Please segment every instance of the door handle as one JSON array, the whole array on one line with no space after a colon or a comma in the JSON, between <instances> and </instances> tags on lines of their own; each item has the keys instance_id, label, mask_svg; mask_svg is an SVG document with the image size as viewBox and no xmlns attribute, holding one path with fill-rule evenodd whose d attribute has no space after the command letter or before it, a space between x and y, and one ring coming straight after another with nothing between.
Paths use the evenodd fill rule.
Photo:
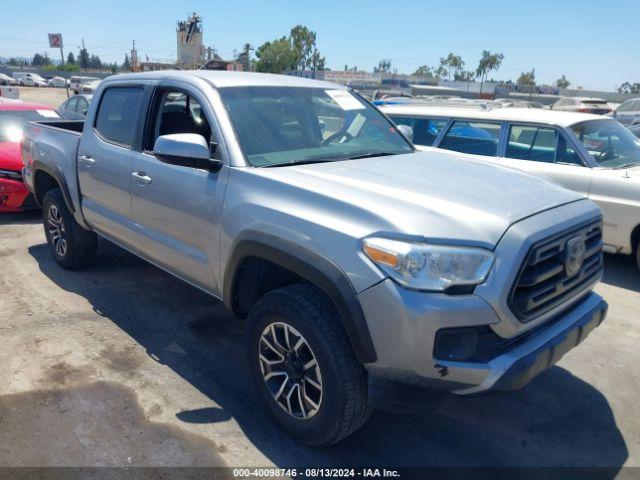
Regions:
<instances>
[{"instance_id":1,"label":"door handle","mask_svg":"<svg viewBox=\"0 0 640 480\"><path fill-rule=\"evenodd\" d=\"M91 165L95 164L95 159L94 159L89 155L84 154L86 155L81 155L78 160L82 163L89 165Z\"/></svg>"},{"instance_id":2,"label":"door handle","mask_svg":"<svg viewBox=\"0 0 640 480\"><path fill-rule=\"evenodd\" d=\"M143 172L133 172L131 175L136 181L143 185L150 184L153 180Z\"/></svg>"}]
</instances>

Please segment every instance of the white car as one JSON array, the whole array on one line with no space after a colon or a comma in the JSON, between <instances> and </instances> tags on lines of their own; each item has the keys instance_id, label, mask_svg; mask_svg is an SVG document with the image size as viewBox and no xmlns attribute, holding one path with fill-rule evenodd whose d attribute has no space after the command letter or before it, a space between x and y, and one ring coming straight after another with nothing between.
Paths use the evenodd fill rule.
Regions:
<instances>
[{"instance_id":1,"label":"white car","mask_svg":"<svg viewBox=\"0 0 640 480\"><path fill-rule=\"evenodd\" d=\"M47 87L48 85L46 80L37 73L23 72L14 72L12 75L17 82L19 86L42 87Z\"/></svg>"},{"instance_id":2,"label":"white car","mask_svg":"<svg viewBox=\"0 0 640 480\"><path fill-rule=\"evenodd\" d=\"M0 74L0 85L11 86L15 86L17 85L17 81L13 78L5 74L1 73Z\"/></svg>"},{"instance_id":3,"label":"white car","mask_svg":"<svg viewBox=\"0 0 640 480\"><path fill-rule=\"evenodd\" d=\"M611 115L618 120L621 124L628 126L638 124L640 124L640 98L636 98L627 100L620 105Z\"/></svg>"},{"instance_id":4,"label":"white car","mask_svg":"<svg viewBox=\"0 0 640 480\"><path fill-rule=\"evenodd\" d=\"M563 111L585 113L598 114L603 115L611 112L611 108L606 100L600 98L588 97L562 97L549 107L553 110Z\"/></svg>"},{"instance_id":5,"label":"white car","mask_svg":"<svg viewBox=\"0 0 640 480\"><path fill-rule=\"evenodd\" d=\"M482 159L545 176L569 189L584 193L602 208L604 215L604 249L611 253L634 254L640 267L640 140L613 118L589 114L560 112L538 109L497 109L486 111L470 109L416 105L392 105L380 107L396 124L410 126L413 143L426 149L433 147L482 156Z\"/></svg>"},{"instance_id":6,"label":"white car","mask_svg":"<svg viewBox=\"0 0 640 480\"><path fill-rule=\"evenodd\" d=\"M96 77L84 76L72 76L70 79L70 88L75 94L80 93L82 85L85 83L90 82L96 80L100 80Z\"/></svg>"},{"instance_id":7,"label":"white car","mask_svg":"<svg viewBox=\"0 0 640 480\"><path fill-rule=\"evenodd\" d=\"M83 94L92 95L96 90L102 81L102 80L97 79L99 80L94 80L89 82L83 83L80 88L80 92L79 93Z\"/></svg>"},{"instance_id":8,"label":"white car","mask_svg":"<svg viewBox=\"0 0 640 480\"><path fill-rule=\"evenodd\" d=\"M67 87L68 83L66 79L62 77L57 76L50 78L47 82L47 83L50 87L65 88Z\"/></svg>"}]
</instances>

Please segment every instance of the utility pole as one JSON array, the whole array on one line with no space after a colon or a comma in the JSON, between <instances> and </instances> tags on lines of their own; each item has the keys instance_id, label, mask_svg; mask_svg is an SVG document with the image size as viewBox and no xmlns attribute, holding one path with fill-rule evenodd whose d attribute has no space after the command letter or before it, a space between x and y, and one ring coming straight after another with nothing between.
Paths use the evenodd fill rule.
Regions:
<instances>
[{"instance_id":1,"label":"utility pole","mask_svg":"<svg viewBox=\"0 0 640 480\"><path fill-rule=\"evenodd\" d=\"M532 76L531 80L530 91L529 99L530 101L532 97L532 93L535 82L535 68L536 67L532 68Z\"/></svg>"}]
</instances>

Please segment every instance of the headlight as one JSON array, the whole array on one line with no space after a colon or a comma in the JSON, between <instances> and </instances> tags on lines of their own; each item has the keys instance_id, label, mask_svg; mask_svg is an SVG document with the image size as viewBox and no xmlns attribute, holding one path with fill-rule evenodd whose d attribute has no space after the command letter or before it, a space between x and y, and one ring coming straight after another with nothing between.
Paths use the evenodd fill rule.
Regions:
<instances>
[{"instance_id":1,"label":"headlight","mask_svg":"<svg viewBox=\"0 0 640 480\"><path fill-rule=\"evenodd\" d=\"M494 253L481 248L437 245L424 243L415 243L376 237L364 239L363 246L363 251L369 258L394 280L403 286L411 289L441 292L455 286L476 285L482 283L488 275L494 262Z\"/></svg>"}]
</instances>

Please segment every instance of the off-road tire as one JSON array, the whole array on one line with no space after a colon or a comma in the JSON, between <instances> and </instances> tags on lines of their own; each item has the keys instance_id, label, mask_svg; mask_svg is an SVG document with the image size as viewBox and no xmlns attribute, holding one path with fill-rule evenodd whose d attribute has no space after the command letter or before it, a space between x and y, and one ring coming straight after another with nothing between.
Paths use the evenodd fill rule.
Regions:
<instances>
[{"instance_id":1,"label":"off-road tire","mask_svg":"<svg viewBox=\"0 0 640 480\"><path fill-rule=\"evenodd\" d=\"M95 260L97 248L97 238L96 234L81 227L75 220L67 206L60 189L56 188L47 192L44 198L42 207L44 228L49 248L57 264L66 270L78 270L91 264ZM55 246L49 214L56 211L56 216L60 218L64 232L64 238L66 246L63 252Z\"/></svg>"},{"instance_id":2,"label":"off-road tire","mask_svg":"<svg viewBox=\"0 0 640 480\"><path fill-rule=\"evenodd\" d=\"M300 283L268 292L256 302L249 312L247 327L247 347L250 370L260 398L270 414L279 426L298 441L311 445L331 445L346 437L361 427L368 419L372 411L368 399L368 385L366 371L356 358L348 338L341 324L339 316L329 299L317 288L308 284ZM259 355L265 328L275 322L288 324L301 334L315 356L322 378L322 399L316 413L305 419L294 417L277 402L264 379Z\"/></svg>"}]
</instances>

